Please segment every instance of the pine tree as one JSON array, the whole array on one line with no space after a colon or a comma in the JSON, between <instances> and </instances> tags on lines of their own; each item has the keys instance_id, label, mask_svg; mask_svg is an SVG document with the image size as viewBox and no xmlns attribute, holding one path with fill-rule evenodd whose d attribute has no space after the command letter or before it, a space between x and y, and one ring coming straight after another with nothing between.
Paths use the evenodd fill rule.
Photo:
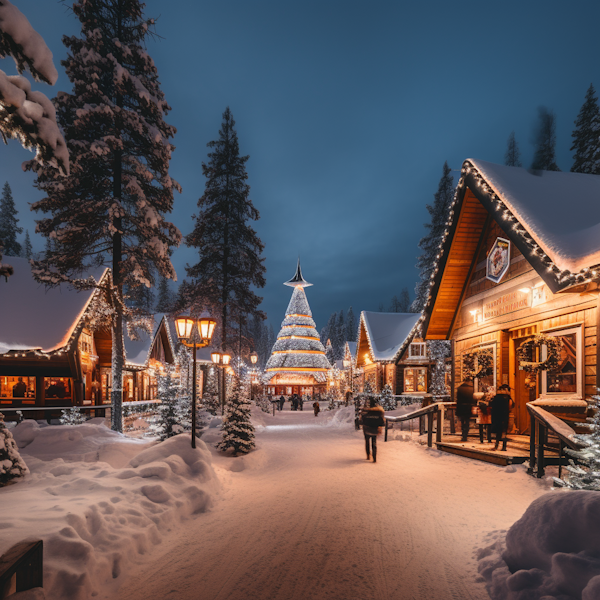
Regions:
<instances>
[{"instance_id":1,"label":"pine tree","mask_svg":"<svg viewBox=\"0 0 600 600\"><path fill-rule=\"evenodd\" d=\"M33 250L30 237L28 230L26 230L24 243L22 247L22 257L30 260L33 254Z\"/></svg>"},{"instance_id":2,"label":"pine tree","mask_svg":"<svg viewBox=\"0 0 600 600\"><path fill-rule=\"evenodd\" d=\"M217 378L219 373L216 367L209 367L206 372L206 381L202 398L203 405L208 412L214 415L216 415L219 408L219 397L218 380Z\"/></svg>"},{"instance_id":3,"label":"pine tree","mask_svg":"<svg viewBox=\"0 0 600 600\"><path fill-rule=\"evenodd\" d=\"M337 313L332 313L329 318L324 328L321 330L320 334L321 344L326 345L328 340L332 340L334 338L337 321Z\"/></svg>"},{"instance_id":4,"label":"pine tree","mask_svg":"<svg viewBox=\"0 0 600 600\"><path fill-rule=\"evenodd\" d=\"M383 409L387 411L394 410L397 408L397 401L393 393L393 391L390 385L386 383L379 397L379 401Z\"/></svg>"},{"instance_id":5,"label":"pine tree","mask_svg":"<svg viewBox=\"0 0 600 600\"><path fill-rule=\"evenodd\" d=\"M335 363L335 351L332 344L331 339L328 339L326 344L325 351L325 355L329 363L333 366Z\"/></svg>"},{"instance_id":6,"label":"pine tree","mask_svg":"<svg viewBox=\"0 0 600 600\"><path fill-rule=\"evenodd\" d=\"M338 314L336 321L335 334L335 340L334 353L336 360L343 360L345 341L345 333L344 312L342 308Z\"/></svg>"},{"instance_id":7,"label":"pine tree","mask_svg":"<svg viewBox=\"0 0 600 600\"><path fill-rule=\"evenodd\" d=\"M158 295L155 309L157 313L168 313L172 310L174 301L172 292L171 292L167 278L161 275L158 288Z\"/></svg>"},{"instance_id":8,"label":"pine tree","mask_svg":"<svg viewBox=\"0 0 600 600\"><path fill-rule=\"evenodd\" d=\"M432 340L427 342L427 350L430 358L434 363L431 376L430 393L436 396L443 396L448 394L445 383L446 367L446 358L450 356L451 350L450 342L443 340Z\"/></svg>"},{"instance_id":9,"label":"pine tree","mask_svg":"<svg viewBox=\"0 0 600 600\"><path fill-rule=\"evenodd\" d=\"M411 306L411 312L421 312L427 303L432 272L435 265L440 243L445 229L449 210L454 194L454 187L450 168L445 161L443 168L443 172L438 186L438 190L434 196L434 205L425 205L431 217L431 221L424 226L429 230L427 235L420 240L419 246L423 252L418 258L416 267L420 270L420 279L415 288L415 297Z\"/></svg>"},{"instance_id":10,"label":"pine tree","mask_svg":"<svg viewBox=\"0 0 600 600\"><path fill-rule=\"evenodd\" d=\"M265 273L264 260L261 256L264 246L255 231L247 222L259 220L259 213L251 201L246 166L249 156L240 156L238 139L231 111L228 106L224 113L218 140L209 142L209 162L201 164L206 181L204 195L198 200L199 214L193 216L195 223L194 230L186 238L186 245L198 249L199 259L195 265L186 267L186 272L192 279L190 305L196 296L219 310L222 350L232 349L235 335L233 323L237 315L263 315L258 308L262 298L255 294L251 287L262 288L265 284Z\"/></svg>"},{"instance_id":11,"label":"pine tree","mask_svg":"<svg viewBox=\"0 0 600 600\"><path fill-rule=\"evenodd\" d=\"M575 121L575 128L572 134L573 142L571 149L574 153L574 162L571 168L571 172L595 174L600 174L600 110L594 87L591 84L587 91L584 102Z\"/></svg>"},{"instance_id":12,"label":"pine tree","mask_svg":"<svg viewBox=\"0 0 600 600\"><path fill-rule=\"evenodd\" d=\"M8 180L3 186L2 195L0 199L0 237L4 244L4 253L9 256L19 257L23 249L17 240L17 234L22 234L23 228L17 226L19 220L16 216L18 213L16 209Z\"/></svg>"},{"instance_id":13,"label":"pine tree","mask_svg":"<svg viewBox=\"0 0 600 600\"><path fill-rule=\"evenodd\" d=\"M379 306L378 307L378 312L385 312L385 310L383 302L380 302Z\"/></svg>"},{"instance_id":14,"label":"pine tree","mask_svg":"<svg viewBox=\"0 0 600 600\"><path fill-rule=\"evenodd\" d=\"M7 283L9 277L14 274L14 270L12 266L6 263L2 263L3 253L4 248L2 240L0 238L0 277L4 277Z\"/></svg>"},{"instance_id":15,"label":"pine tree","mask_svg":"<svg viewBox=\"0 0 600 600\"><path fill-rule=\"evenodd\" d=\"M561 171L555 161L556 133L556 115L545 107L541 106L538 110L538 122L535 127L534 136L536 149L531 167L534 170Z\"/></svg>"},{"instance_id":16,"label":"pine tree","mask_svg":"<svg viewBox=\"0 0 600 600\"><path fill-rule=\"evenodd\" d=\"M63 410L61 412L60 423L64 425L77 425L85 423L87 420L86 416L81 412L80 406L73 406L69 409Z\"/></svg>"},{"instance_id":17,"label":"pine tree","mask_svg":"<svg viewBox=\"0 0 600 600\"><path fill-rule=\"evenodd\" d=\"M568 475L562 480L555 478L555 482L560 485L579 490L591 490L600 491L600 395L593 395L592 400L593 416L587 418L588 424L583 425L591 433L581 434L576 434L572 437L584 448L577 450L565 449L566 453L576 459L581 464L576 464L571 458L567 467ZM596 390L600 392L600 388Z\"/></svg>"},{"instance_id":18,"label":"pine tree","mask_svg":"<svg viewBox=\"0 0 600 600\"><path fill-rule=\"evenodd\" d=\"M254 434L254 428L250 419L250 404L246 398L241 394L239 377L235 376L233 382L233 388L228 400L227 409L222 428L222 440L215 446L223 452L229 448L233 448L233 456L239 454L246 454L255 447Z\"/></svg>"},{"instance_id":19,"label":"pine tree","mask_svg":"<svg viewBox=\"0 0 600 600\"><path fill-rule=\"evenodd\" d=\"M357 331L357 323L356 318L354 314L352 306L349 307L346 317L346 341L356 341Z\"/></svg>"},{"instance_id":20,"label":"pine tree","mask_svg":"<svg viewBox=\"0 0 600 600\"><path fill-rule=\"evenodd\" d=\"M180 191L180 185L169 176L169 163L174 146L168 141L177 131L163 120L170 109L161 90L156 67L145 49L145 40L153 35L154 20L144 18L141 0L78 0L73 5L73 12L82 24L81 36L62 37L69 53L62 63L73 86L72 94L62 93L55 100L59 122L65 134L71 155L71 174L58 182L53 172L32 162L27 165L37 174L36 187L48 195L31 207L49 216L38 221L38 231L47 238L52 236L57 244L47 257L35 264L34 274L38 280L48 285L58 284L62 279L72 281L92 265L104 264L112 267L111 302L114 308L112 323L112 429L122 431L122 388L124 359L123 328L125 309L122 299L124 285L135 286L152 282L151 268L156 268L159 274L175 279L176 275L170 259L170 248L179 244L181 235L176 227L165 220L165 215L172 211L174 190Z\"/></svg>"},{"instance_id":21,"label":"pine tree","mask_svg":"<svg viewBox=\"0 0 600 600\"><path fill-rule=\"evenodd\" d=\"M396 313L402 312L400 310L400 301L396 295L395 294L392 298L390 305L389 312Z\"/></svg>"},{"instance_id":22,"label":"pine tree","mask_svg":"<svg viewBox=\"0 0 600 600\"><path fill-rule=\"evenodd\" d=\"M29 469L19 453L17 445L11 433L6 426L4 422L4 415L0 412L0 488L15 479L29 474Z\"/></svg>"},{"instance_id":23,"label":"pine tree","mask_svg":"<svg viewBox=\"0 0 600 600\"><path fill-rule=\"evenodd\" d=\"M520 167L522 166L521 160L520 158L521 154L515 137L515 133L516 132L512 131L509 136L507 143L507 149L505 155L505 165L509 166Z\"/></svg>"},{"instance_id":24,"label":"pine tree","mask_svg":"<svg viewBox=\"0 0 600 600\"><path fill-rule=\"evenodd\" d=\"M400 298L400 307L399 305L400 310L398 312L404 313L408 313L411 304L409 291L407 287L403 287L401 291Z\"/></svg>"},{"instance_id":25,"label":"pine tree","mask_svg":"<svg viewBox=\"0 0 600 600\"><path fill-rule=\"evenodd\" d=\"M55 108L50 100L40 92L32 90L30 82L22 75L8 77L4 71L0 70L0 136L5 143L11 138L18 139L24 148L36 149L36 161L57 167L64 173L69 173L69 156L64 140L57 125ZM15 60L18 74L28 70L34 80L54 85L58 77L52 58L52 54L41 37L32 27L24 15L7 0L0 0L0 59L11 57Z\"/></svg>"},{"instance_id":26,"label":"pine tree","mask_svg":"<svg viewBox=\"0 0 600 600\"><path fill-rule=\"evenodd\" d=\"M157 422L150 427L151 431L160 437L161 441L173 436L180 432L177 427L179 423L179 412L178 407L179 385L173 378L172 367L167 366L165 374L157 374L158 392L158 398L161 402L158 406L158 413Z\"/></svg>"},{"instance_id":27,"label":"pine tree","mask_svg":"<svg viewBox=\"0 0 600 600\"><path fill-rule=\"evenodd\" d=\"M276 341L276 337L272 324L270 324L269 327L268 334L267 355L270 356L273 347Z\"/></svg>"}]
</instances>

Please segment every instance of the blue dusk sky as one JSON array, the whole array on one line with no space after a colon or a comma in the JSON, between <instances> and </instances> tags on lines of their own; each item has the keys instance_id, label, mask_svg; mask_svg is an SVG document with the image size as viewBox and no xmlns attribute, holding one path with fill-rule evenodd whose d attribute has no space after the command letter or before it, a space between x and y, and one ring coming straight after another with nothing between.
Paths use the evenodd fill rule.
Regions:
<instances>
[{"instance_id":1,"label":"blue dusk sky","mask_svg":"<svg viewBox=\"0 0 600 600\"><path fill-rule=\"evenodd\" d=\"M193 214L204 187L201 165L207 154L206 143L217 137L223 111L229 105L236 120L241 152L251 156L247 164L252 199L262 216L255 226L265 245L267 280L262 307L277 332L292 291L281 283L292 277L299 254L305 277L315 285L307 293L319 329L332 311L353 307L355 312L376 309L407 285L412 292L418 276L415 264L428 216L425 205L433 200L444 161L457 171L468 156L502 164L509 134L514 129L525 167L530 165L533 153L532 132L540 104L552 109L557 115L557 163L563 171L571 169L571 131L589 84L600 86L600 3L591 1L424 2L328 0L293 2L285 1L223 0L215 1L149 0L145 14L157 17L157 32L163 38L149 43L148 50L157 64L165 96L173 109L166 120L178 128L170 173L184 188L176 197L172 219L185 235L191 231ZM79 33L78 20L56 0L11 0L23 11L53 52L60 79L54 88L39 83L34 86L52 98L58 90L72 90L60 61L67 55L60 36ZM41 197L19 165L31 155L12 140L7 147L0 144L0 185L10 181L22 224L33 235L34 217L27 204ZM194 251L182 246L172 257L180 280L185 276L184 264L196 261ZM14 75L13 60L3 60L0 68ZM43 248L41 237L33 237L35 251Z\"/></svg>"}]
</instances>

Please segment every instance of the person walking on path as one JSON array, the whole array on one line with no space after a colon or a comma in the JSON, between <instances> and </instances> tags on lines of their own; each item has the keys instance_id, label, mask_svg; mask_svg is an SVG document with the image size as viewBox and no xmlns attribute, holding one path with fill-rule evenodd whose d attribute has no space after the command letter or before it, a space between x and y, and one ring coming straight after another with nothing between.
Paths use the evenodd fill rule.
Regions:
<instances>
[{"instance_id":1,"label":"person walking on path","mask_svg":"<svg viewBox=\"0 0 600 600\"><path fill-rule=\"evenodd\" d=\"M285 402L285 397L282 395L281 394L279 401L279 410L282 411L283 411L284 406Z\"/></svg>"},{"instance_id":2,"label":"person walking on path","mask_svg":"<svg viewBox=\"0 0 600 600\"><path fill-rule=\"evenodd\" d=\"M313 404L313 408L315 417L317 417L320 411L320 406L318 401L315 401Z\"/></svg>"},{"instance_id":3,"label":"person walking on path","mask_svg":"<svg viewBox=\"0 0 600 600\"><path fill-rule=\"evenodd\" d=\"M303 411L304 397L301 395L298 396L298 400L299 406L301 411Z\"/></svg>"},{"instance_id":4,"label":"person walking on path","mask_svg":"<svg viewBox=\"0 0 600 600\"><path fill-rule=\"evenodd\" d=\"M501 451L507 451L507 435L510 411L514 404L510 394L510 388L507 384L503 384L498 389L499 393L494 396L491 401L491 426L492 432L496 434L496 438L494 450L498 449L499 443L502 439L503 444Z\"/></svg>"},{"instance_id":5,"label":"person walking on path","mask_svg":"<svg viewBox=\"0 0 600 600\"><path fill-rule=\"evenodd\" d=\"M461 420L461 441L467 441L472 413L474 388L472 381L465 381L457 388L456 409L456 416Z\"/></svg>"},{"instance_id":6,"label":"person walking on path","mask_svg":"<svg viewBox=\"0 0 600 600\"><path fill-rule=\"evenodd\" d=\"M361 412L361 418L365 440L367 460L369 460L372 453L373 458L373 462L376 462L377 450L376 440L381 428L385 425L383 408L379 405L376 398L369 398L369 406L364 408Z\"/></svg>"},{"instance_id":7,"label":"person walking on path","mask_svg":"<svg viewBox=\"0 0 600 600\"><path fill-rule=\"evenodd\" d=\"M496 391L491 387L484 393L473 394L477 404L477 414L476 423L479 427L480 444L484 444L484 436L487 440L487 443L491 443L492 439L491 426L491 412L489 403L495 392Z\"/></svg>"}]
</instances>

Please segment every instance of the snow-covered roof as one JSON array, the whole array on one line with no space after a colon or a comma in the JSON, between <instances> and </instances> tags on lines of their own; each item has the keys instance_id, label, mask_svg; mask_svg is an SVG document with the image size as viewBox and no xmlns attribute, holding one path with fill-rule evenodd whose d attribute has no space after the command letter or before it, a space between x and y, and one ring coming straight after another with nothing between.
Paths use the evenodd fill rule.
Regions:
<instances>
[{"instance_id":1,"label":"snow-covered roof","mask_svg":"<svg viewBox=\"0 0 600 600\"><path fill-rule=\"evenodd\" d=\"M373 361L394 361L411 335L420 318L420 313L390 313L361 311L361 322L364 326L372 355Z\"/></svg>"},{"instance_id":2,"label":"snow-covered roof","mask_svg":"<svg viewBox=\"0 0 600 600\"><path fill-rule=\"evenodd\" d=\"M154 342L160 331L163 321L166 329L167 337L174 357L175 354L175 348L170 327L168 315L160 313L153 316L152 336L145 331L138 331L138 340L132 340L126 332L124 336L124 341L126 357L126 365L137 367L144 367L147 365Z\"/></svg>"},{"instance_id":3,"label":"snow-covered roof","mask_svg":"<svg viewBox=\"0 0 600 600\"><path fill-rule=\"evenodd\" d=\"M93 296L95 290L77 291L65 283L50 289L35 281L31 273L31 265L27 259L10 257L10 262L14 268L14 274L5 282L0 280L0 354L13 350L29 350L38 349L44 352L51 352L66 346ZM108 269L97 269L89 274L99 282Z\"/></svg>"},{"instance_id":4,"label":"snow-covered roof","mask_svg":"<svg viewBox=\"0 0 600 600\"><path fill-rule=\"evenodd\" d=\"M353 360L356 358L357 346L357 342L355 342L347 341L346 344L347 348Z\"/></svg>"},{"instance_id":5,"label":"snow-covered roof","mask_svg":"<svg viewBox=\"0 0 600 600\"><path fill-rule=\"evenodd\" d=\"M522 226L559 268L577 271L600 264L600 176L587 174L547 171L533 171L522 168L499 165L480 160L468 159L476 168Z\"/></svg>"}]
</instances>

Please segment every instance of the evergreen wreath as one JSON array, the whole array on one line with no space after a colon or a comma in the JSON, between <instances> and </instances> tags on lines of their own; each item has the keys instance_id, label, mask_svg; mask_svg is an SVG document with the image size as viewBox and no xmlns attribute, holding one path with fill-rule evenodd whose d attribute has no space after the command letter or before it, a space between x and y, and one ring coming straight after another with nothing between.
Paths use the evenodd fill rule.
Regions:
<instances>
[{"instance_id":1,"label":"evergreen wreath","mask_svg":"<svg viewBox=\"0 0 600 600\"><path fill-rule=\"evenodd\" d=\"M466 353L463 354L463 380L469 380L480 379L493 374L493 352L490 348L485 348ZM477 358L477 368L475 365L475 358Z\"/></svg>"},{"instance_id":2,"label":"evergreen wreath","mask_svg":"<svg viewBox=\"0 0 600 600\"><path fill-rule=\"evenodd\" d=\"M519 363L519 368L536 377L541 371L552 371L558 368L562 343L559 338L541 333L523 343L517 350L517 355ZM536 355L535 350L540 348L540 355L542 346L546 346L547 350L547 357L545 361L539 362L534 361Z\"/></svg>"}]
</instances>

